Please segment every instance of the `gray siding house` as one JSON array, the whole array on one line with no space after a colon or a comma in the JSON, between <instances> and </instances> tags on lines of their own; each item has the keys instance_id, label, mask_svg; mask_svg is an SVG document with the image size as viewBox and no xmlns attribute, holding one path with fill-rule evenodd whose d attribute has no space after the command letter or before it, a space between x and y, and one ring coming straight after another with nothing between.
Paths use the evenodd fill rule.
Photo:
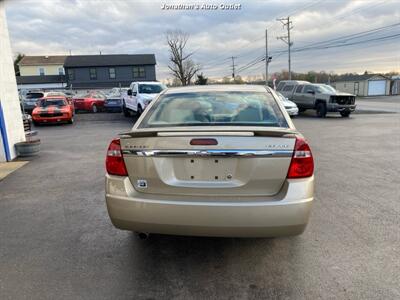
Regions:
<instances>
[{"instance_id":1,"label":"gray siding house","mask_svg":"<svg viewBox=\"0 0 400 300\"><path fill-rule=\"evenodd\" d=\"M155 68L156 62L154 54L119 54L117 55L79 55L67 56L64 65L67 83L67 86L76 89L86 89L97 88L95 89L118 87L128 87L132 81L156 81L156 73Z\"/></svg>"}]
</instances>

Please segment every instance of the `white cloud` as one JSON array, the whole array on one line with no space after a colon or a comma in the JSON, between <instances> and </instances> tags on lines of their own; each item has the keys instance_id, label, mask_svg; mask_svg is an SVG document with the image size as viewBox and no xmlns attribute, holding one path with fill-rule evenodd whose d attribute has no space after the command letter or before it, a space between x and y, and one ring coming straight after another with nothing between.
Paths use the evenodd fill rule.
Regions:
<instances>
[{"instance_id":1,"label":"white cloud","mask_svg":"<svg viewBox=\"0 0 400 300\"><path fill-rule=\"evenodd\" d=\"M294 27L292 33L294 44L293 48L308 44L400 22L400 6L396 0L378 1L371 0L355 1L346 0L330 1L241 1L242 11L161 11L161 3L221 3L217 1L185 1L89 0L25 0L10 0L5 3L13 51L33 55L67 54L71 50L73 54L122 53L155 53L158 62L157 73L160 79L168 77L168 49L165 42L165 31L175 29L180 29L190 34L189 51L196 51L194 59L204 67L203 73L207 76L225 76L231 73L229 56L237 56L237 63L239 68L265 53L264 28L269 27L269 48L272 53L287 48L284 43L275 38L286 33L276 18L291 13ZM293 53L293 71L321 70L342 72L371 70L378 71L400 70L399 59L400 52L399 39L375 44L363 44L347 47ZM274 58L269 71L274 72L287 67L287 54L272 54ZM261 63L242 72L245 75L261 75L264 69ZM400 26L386 32L392 34L400 32Z\"/></svg>"}]
</instances>

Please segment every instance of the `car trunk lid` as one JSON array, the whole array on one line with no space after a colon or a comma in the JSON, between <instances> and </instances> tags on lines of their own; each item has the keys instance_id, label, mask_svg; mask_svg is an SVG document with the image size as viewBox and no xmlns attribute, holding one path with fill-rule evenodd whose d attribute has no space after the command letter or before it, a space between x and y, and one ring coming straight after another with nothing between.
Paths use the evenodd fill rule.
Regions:
<instances>
[{"instance_id":1,"label":"car trunk lid","mask_svg":"<svg viewBox=\"0 0 400 300\"><path fill-rule=\"evenodd\" d=\"M277 194L281 188L286 178L295 142L295 135L289 130L268 130L264 131L207 131L177 132L166 131L156 132L152 131L127 133L121 136L121 143L124 159L130 180L135 189L143 193L170 195L205 196L269 196ZM202 144L201 140L213 140L217 143ZM201 141L193 144L193 140Z\"/></svg>"}]
</instances>

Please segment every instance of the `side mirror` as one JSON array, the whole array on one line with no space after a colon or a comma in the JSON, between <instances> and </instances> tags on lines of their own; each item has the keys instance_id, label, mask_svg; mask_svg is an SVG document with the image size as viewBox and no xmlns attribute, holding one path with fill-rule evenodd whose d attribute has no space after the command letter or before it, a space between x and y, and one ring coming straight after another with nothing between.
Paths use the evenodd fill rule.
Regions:
<instances>
[{"instance_id":1,"label":"side mirror","mask_svg":"<svg viewBox=\"0 0 400 300\"><path fill-rule=\"evenodd\" d=\"M312 91L310 90L306 92L309 94L310 94L314 95L315 93L315 91Z\"/></svg>"},{"instance_id":2,"label":"side mirror","mask_svg":"<svg viewBox=\"0 0 400 300\"><path fill-rule=\"evenodd\" d=\"M129 96L132 96L132 91L130 88L127 92L128 97Z\"/></svg>"},{"instance_id":3,"label":"side mirror","mask_svg":"<svg viewBox=\"0 0 400 300\"><path fill-rule=\"evenodd\" d=\"M132 96L136 96L137 94L137 92L135 91L131 93L134 95Z\"/></svg>"}]
</instances>

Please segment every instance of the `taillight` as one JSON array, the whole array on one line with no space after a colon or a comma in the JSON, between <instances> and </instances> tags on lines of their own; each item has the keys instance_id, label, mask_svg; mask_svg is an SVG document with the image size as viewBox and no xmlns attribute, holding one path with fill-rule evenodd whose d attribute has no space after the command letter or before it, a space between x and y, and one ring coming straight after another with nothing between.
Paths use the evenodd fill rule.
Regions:
<instances>
[{"instance_id":1,"label":"taillight","mask_svg":"<svg viewBox=\"0 0 400 300\"><path fill-rule=\"evenodd\" d=\"M301 178L309 177L313 175L314 165L313 158L310 147L307 143L304 138L296 138L295 146L292 158L287 177L288 179Z\"/></svg>"},{"instance_id":2,"label":"taillight","mask_svg":"<svg viewBox=\"0 0 400 300\"><path fill-rule=\"evenodd\" d=\"M195 138L190 141L190 145L200 145L204 146L209 145L218 145L218 143L216 139L210 138Z\"/></svg>"},{"instance_id":3,"label":"taillight","mask_svg":"<svg viewBox=\"0 0 400 300\"><path fill-rule=\"evenodd\" d=\"M119 138L112 140L108 148L106 159L106 169L107 173L111 175L124 176L128 176L121 149L120 140Z\"/></svg>"}]
</instances>

